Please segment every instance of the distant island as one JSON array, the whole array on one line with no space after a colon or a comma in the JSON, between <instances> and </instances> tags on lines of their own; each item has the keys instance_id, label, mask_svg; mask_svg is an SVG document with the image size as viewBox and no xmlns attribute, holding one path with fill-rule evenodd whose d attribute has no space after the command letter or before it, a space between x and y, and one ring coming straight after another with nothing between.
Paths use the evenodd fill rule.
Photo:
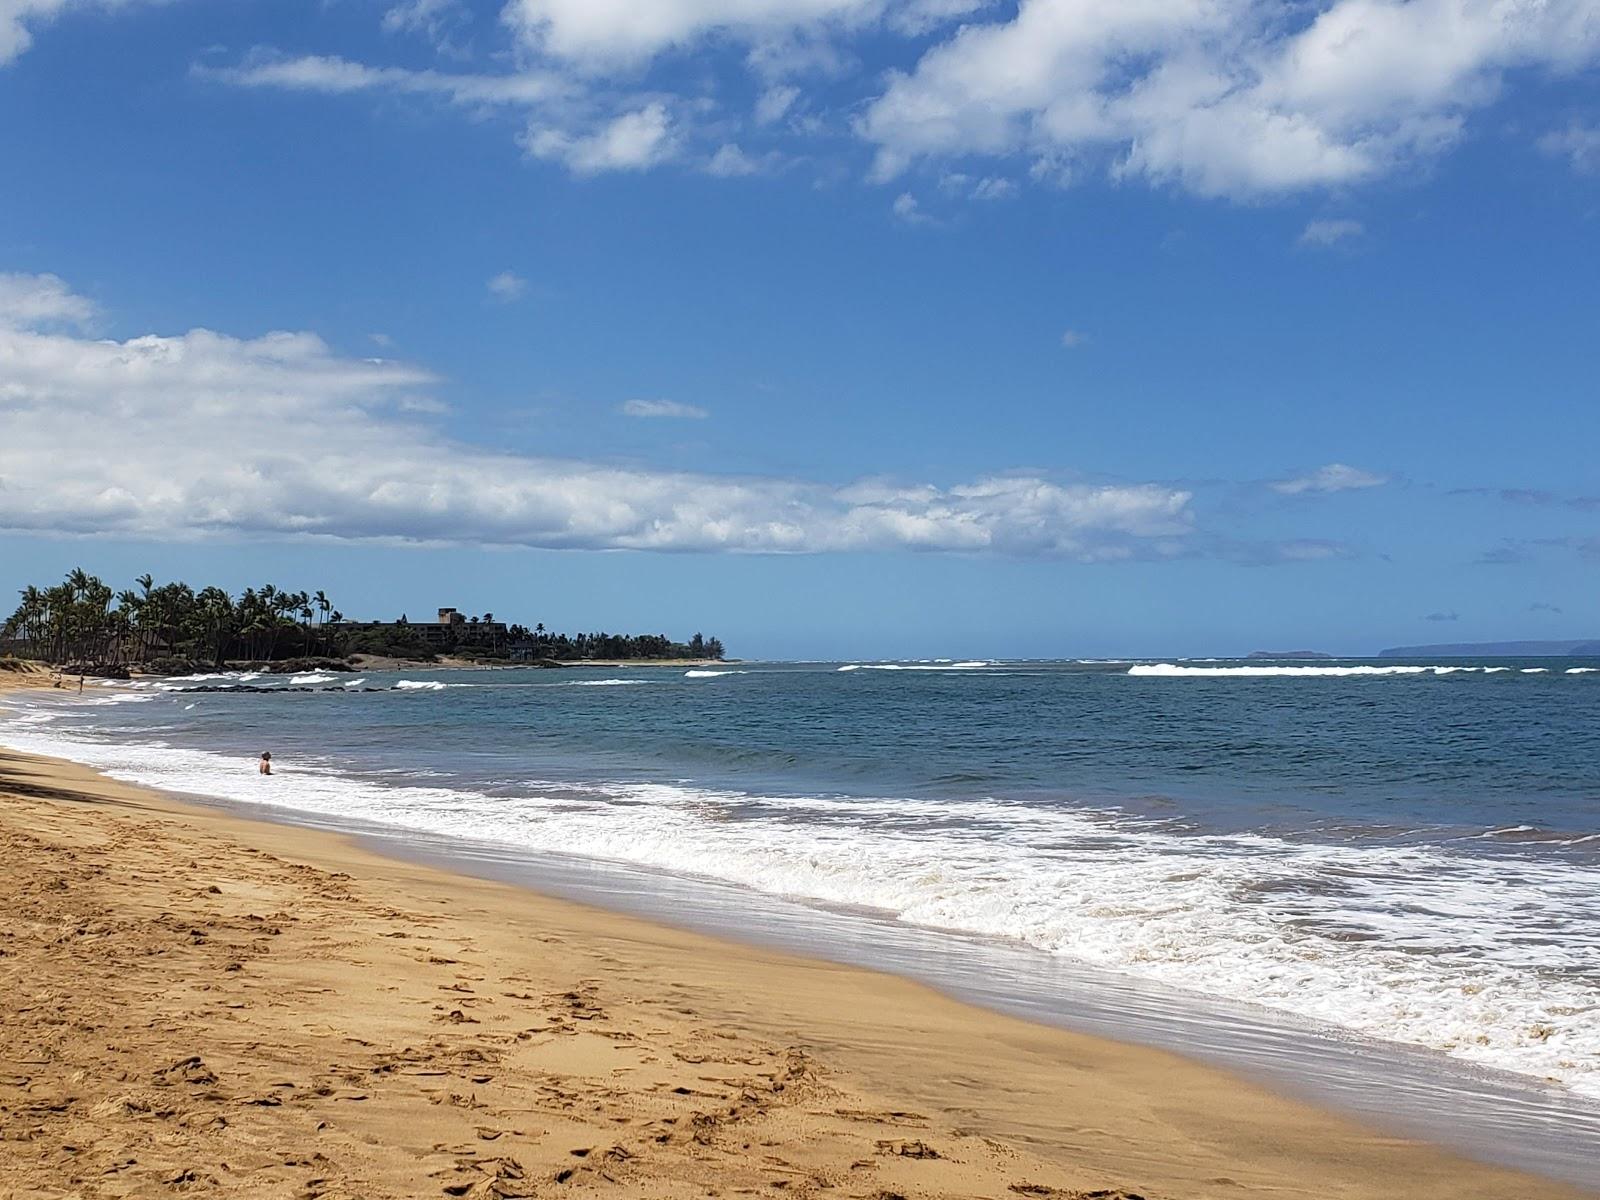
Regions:
<instances>
[{"instance_id":1,"label":"distant island","mask_svg":"<svg viewBox=\"0 0 1600 1200\"><path fill-rule=\"evenodd\" d=\"M442 659L557 666L595 661L723 660L721 640L698 633L682 643L660 634L552 633L540 622L533 627L496 621L492 613L469 616L451 607L439 607L436 620L412 622L403 614L393 621L352 621L336 609L324 592L287 591L271 584L244 590L237 598L213 585L196 590L182 581L157 585L149 573L135 580L138 589L116 590L79 568L54 587L23 587L19 607L0 623L0 653L70 667L71 673L126 676L131 669L169 675L244 663L262 669L348 669L358 655L431 663Z\"/></svg>"},{"instance_id":2,"label":"distant island","mask_svg":"<svg viewBox=\"0 0 1600 1200\"><path fill-rule=\"evenodd\" d=\"M1442 657L1569 657L1600 656L1600 639L1565 641L1522 641L1432 644L1386 648L1380 652L1379 657L1387 658Z\"/></svg>"},{"instance_id":3,"label":"distant island","mask_svg":"<svg viewBox=\"0 0 1600 1200\"><path fill-rule=\"evenodd\" d=\"M1270 651L1258 650L1250 653L1247 657L1251 659L1313 660L1332 659L1333 655L1324 652L1309 650L1277 651Z\"/></svg>"}]
</instances>

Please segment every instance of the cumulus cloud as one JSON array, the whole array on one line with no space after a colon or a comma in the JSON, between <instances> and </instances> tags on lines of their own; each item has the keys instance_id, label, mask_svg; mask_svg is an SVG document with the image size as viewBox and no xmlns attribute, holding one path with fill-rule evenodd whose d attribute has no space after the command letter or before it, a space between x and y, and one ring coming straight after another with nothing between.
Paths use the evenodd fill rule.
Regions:
<instances>
[{"instance_id":1,"label":"cumulus cloud","mask_svg":"<svg viewBox=\"0 0 1600 1200\"><path fill-rule=\"evenodd\" d=\"M891 204L891 210L894 216L905 223L915 225L932 224L935 220L922 209L919 200L910 192L901 192Z\"/></svg>"},{"instance_id":2,"label":"cumulus cloud","mask_svg":"<svg viewBox=\"0 0 1600 1200\"><path fill-rule=\"evenodd\" d=\"M1323 494L1379 487L1391 482L1389 476L1364 470L1340 463L1332 463L1302 475L1272 482L1269 487L1283 495Z\"/></svg>"},{"instance_id":3,"label":"cumulus cloud","mask_svg":"<svg viewBox=\"0 0 1600 1200\"><path fill-rule=\"evenodd\" d=\"M0 67L6 66L31 47L34 29L69 11L97 9L106 10L129 7L155 0L0 0Z\"/></svg>"},{"instance_id":4,"label":"cumulus cloud","mask_svg":"<svg viewBox=\"0 0 1600 1200\"><path fill-rule=\"evenodd\" d=\"M791 85L778 85L766 89L757 100L754 115L757 122L764 125L774 123L782 119L792 108L800 95L800 89Z\"/></svg>"},{"instance_id":5,"label":"cumulus cloud","mask_svg":"<svg viewBox=\"0 0 1600 1200\"><path fill-rule=\"evenodd\" d=\"M490 297L503 303L509 303L523 296L527 288L527 280L508 270L499 273L490 278L485 285Z\"/></svg>"},{"instance_id":6,"label":"cumulus cloud","mask_svg":"<svg viewBox=\"0 0 1600 1200\"><path fill-rule=\"evenodd\" d=\"M708 71L690 96L667 66L690 54L731 53L757 88L750 121L736 130L741 138L816 135L818 117L794 118L805 83L824 81L837 111L855 111L854 132L873 152L872 178L891 182L917 162L1004 164L971 191L972 199L1001 199L1015 188L1011 175L1064 184L1096 174L1238 199L1360 184L1429 160L1461 140L1470 120L1522 76L1569 78L1600 59L1600 17L1593 0L1144 0L1096 5L1074 0L724 0L509 0L501 12L508 57L528 68L513 75L452 75L312 58L254 65L216 74L238 84L347 92L380 89L438 95L456 103L544 105L561 92L560 112L541 111L523 140L530 153L582 172L647 168L679 159L686 143L700 162L736 131L725 116L695 127L702 112L733 110L725 71ZM1595 160L1594 130L1577 125L1540 143L1583 169ZM452 10L443 0L399 0L383 19L391 29L437 22ZM888 58L888 71L859 69L867 53ZM68 0L20 0L26 7Z\"/></svg>"},{"instance_id":7,"label":"cumulus cloud","mask_svg":"<svg viewBox=\"0 0 1600 1200\"><path fill-rule=\"evenodd\" d=\"M229 68L195 67L197 76L244 88L342 94L377 92L435 97L455 105L483 109L519 109L532 113L518 141L530 157L560 163L577 175L649 168L677 157L679 139L666 100L629 104L623 98L618 112L605 97L595 95L581 83L550 69L531 69L499 74L461 74L393 67L373 67L334 56L303 56L261 61Z\"/></svg>"},{"instance_id":8,"label":"cumulus cloud","mask_svg":"<svg viewBox=\"0 0 1600 1200\"><path fill-rule=\"evenodd\" d=\"M702 420L709 417L709 411L702 407L668 400L634 399L626 402L619 408L622 413L630 417L650 419L687 419Z\"/></svg>"},{"instance_id":9,"label":"cumulus cloud","mask_svg":"<svg viewBox=\"0 0 1600 1200\"><path fill-rule=\"evenodd\" d=\"M930 49L911 70L897 73L859 122L860 134L878 147L877 175L891 179L917 158L962 155L1101 158L1121 177L1176 184L1203 195L1246 196L1363 182L1444 149L1458 139L1468 114L1494 100L1508 72L1527 68L1565 73L1594 61L1600 50L1600 20L1591 0L1350 0L1293 7L1267 0L1140 0L1114 5L1087 5L1075 0L1022 0L1012 17L965 27Z\"/></svg>"},{"instance_id":10,"label":"cumulus cloud","mask_svg":"<svg viewBox=\"0 0 1600 1200\"><path fill-rule=\"evenodd\" d=\"M64 281L52 274L37 275L0 273L0 326L31 328L54 324L84 325L94 316L93 304L73 293Z\"/></svg>"},{"instance_id":11,"label":"cumulus cloud","mask_svg":"<svg viewBox=\"0 0 1600 1200\"><path fill-rule=\"evenodd\" d=\"M1057 557L1087 562L1185 554L1194 524L1190 492L1153 484L1115 485L1059 482L1032 475L997 475L949 487L861 481L844 487L803 480L664 471L506 453L452 439L405 414L437 382L428 371L405 363L342 356L309 332L238 338L202 329L179 335L99 341L16 317L0 331L0 531L162 538L295 537L387 542L677 551L810 552L906 549Z\"/></svg>"},{"instance_id":12,"label":"cumulus cloud","mask_svg":"<svg viewBox=\"0 0 1600 1200\"><path fill-rule=\"evenodd\" d=\"M677 151L677 140L665 104L652 102L637 110L621 114L592 132L580 133L532 121L521 142L531 157L561 161L576 174L589 175L610 171L642 170L673 158Z\"/></svg>"},{"instance_id":13,"label":"cumulus cloud","mask_svg":"<svg viewBox=\"0 0 1600 1200\"><path fill-rule=\"evenodd\" d=\"M528 49L598 71L617 66L641 63L666 50L687 47L710 35L719 35L747 41L765 41L817 26L832 19L848 21L864 18L880 7L876 0L654 0L646 5L627 0L509 0L502 15Z\"/></svg>"},{"instance_id":14,"label":"cumulus cloud","mask_svg":"<svg viewBox=\"0 0 1600 1200\"><path fill-rule=\"evenodd\" d=\"M707 173L717 177L727 178L757 174L761 169L761 164L749 156L735 143L723 143L705 166Z\"/></svg>"},{"instance_id":15,"label":"cumulus cloud","mask_svg":"<svg viewBox=\"0 0 1600 1200\"><path fill-rule=\"evenodd\" d=\"M1359 221L1351 219L1314 219L1309 222L1297 239L1297 245L1304 247L1330 247L1347 240L1361 237L1365 232L1365 226Z\"/></svg>"}]
</instances>

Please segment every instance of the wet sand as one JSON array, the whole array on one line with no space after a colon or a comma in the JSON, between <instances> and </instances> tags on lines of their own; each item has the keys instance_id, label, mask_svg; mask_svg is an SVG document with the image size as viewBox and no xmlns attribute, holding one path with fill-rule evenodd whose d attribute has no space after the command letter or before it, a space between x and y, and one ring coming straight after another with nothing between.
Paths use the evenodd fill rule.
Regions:
<instances>
[{"instance_id":1,"label":"wet sand","mask_svg":"<svg viewBox=\"0 0 1600 1200\"><path fill-rule=\"evenodd\" d=\"M1170 1054L1035 1025L961 1004L906 980L728 943L486 882L389 860L332 834L247 820L107 780L80 766L0 751L0 1197L238 1195L255 1197L602 1196L1078 1197L1531 1198L1589 1194L1376 1131Z\"/></svg>"}]
</instances>

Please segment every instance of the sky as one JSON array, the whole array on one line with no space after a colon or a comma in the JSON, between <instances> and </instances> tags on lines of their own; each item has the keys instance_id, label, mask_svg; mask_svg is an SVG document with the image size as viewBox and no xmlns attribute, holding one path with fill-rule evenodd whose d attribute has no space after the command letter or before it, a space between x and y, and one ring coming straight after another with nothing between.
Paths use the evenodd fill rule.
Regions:
<instances>
[{"instance_id":1,"label":"sky","mask_svg":"<svg viewBox=\"0 0 1600 1200\"><path fill-rule=\"evenodd\" d=\"M122 588L143 571L188 582L322 589L351 617L420 616L442 605L558 628L716 634L746 658L1208 655L1303 647L1353 655L1400 643L1600 636L1600 0L1022 0L0 0L0 595L82 566Z\"/></svg>"}]
</instances>

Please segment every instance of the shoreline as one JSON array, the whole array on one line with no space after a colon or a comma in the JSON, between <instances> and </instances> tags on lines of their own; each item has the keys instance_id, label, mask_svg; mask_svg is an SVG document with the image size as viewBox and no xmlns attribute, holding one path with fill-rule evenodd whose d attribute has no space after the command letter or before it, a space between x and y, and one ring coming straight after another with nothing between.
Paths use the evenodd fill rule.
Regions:
<instances>
[{"instance_id":1,"label":"shoreline","mask_svg":"<svg viewBox=\"0 0 1600 1200\"><path fill-rule=\"evenodd\" d=\"M770 1125L767 1148L791 1173L725 1161L723 1124L703 1128L707 1141L629 1143L613 1170L627 1194L671 1195L691 1178L706 1186L843 1185L851 1195L1047 1195L1114 1187L1151 1196L1220 1197L1259 1187L1290 1196L1548 1197L1593 1194L1389 1135L1163 1051L1043 1026L967 1005L901 978L732 943L377 854L341 835L246 818L108 780L79 765L4 752L0 766L8 854L25 838L40 842L8 871L35 907L82 895L78 883L56 895L30 882L99 848L98 884L110 897L148 890L177 923L213 942L200 917L226 907L244 873L258 917L270 892L309 879L347 897L324 914L324 897L283 909L304 944L298 957L273 951L235 971L175 960L168 984L195 997L196 1010L155 1042L177 1062L182 1043L238 1043L241 1021L260 1046L290 1048L315 1025L394 1053L428 1039L442 1059L496 1031L496 1078L525 1092L559 1066L571 1092L561 1120L584 1108L595 1139L672 1116L658 1102L720 1121L707 1089L727 1101L729 1069L805 1059L803 1091L847 1098L833 1106L769 1104L732 1122ZM383 1088L357 1102L340 1100L337 1086L328 1097L291 1093L336 1130L359 1102L363 1129L379 1118L380 1143L422 1162L439 1153L397 1121L423 1100ZM492 1150L548 1172L536 1187L482 1194L539 1194L562 1169L546 1134L532 1128L495 1132ZM571 983L524 1043L503 992L542 993L510 976ZM750 1052L671 1087L689 1087L689 1097L661 1101L661 1063L681 1072L723 1042ZM436 1184L377 1177L355 1148L343 1148L364 1195L438 1194ZM34 962L26 951L0 960L0 975L50 988L50 955ZM96 1118L117 1138L151 1127L147 1112ZM270 1084L247 1062L233 1075L205 1068L236 1088ZM219 894L185 887L186 863L203 863ZM106 1053L89 1034L77 1048L93 1076ZM605 1010L604 1027L574 1018L572 997ZM13 1043L32 1028L8 1012L0 1038ZM98 949L114 956L136 931L102 936ZM401 953L423 938L449 947L428 957ZM488 1110L510 1104L477 1096L469 1078L454 1083ZM426 913L423 933L384 913ZM598 1071L625 1046L632 1050L625 1070ZM66 1081L33 1071L26 1092ZM557 1018L582 1034L544 1036ZM454 1105L428 1102L427 1116L441 1120ZM577 1064L571 1035L594 1044ZM596 1126L592 1108L625 1107ZM0 1090L0 1105L13 1106L14 1084ZM212 1134L180 1137L203 1150ZM66 1118L40 1117L47 1131Z\"/></svg>"}]
</instances>

